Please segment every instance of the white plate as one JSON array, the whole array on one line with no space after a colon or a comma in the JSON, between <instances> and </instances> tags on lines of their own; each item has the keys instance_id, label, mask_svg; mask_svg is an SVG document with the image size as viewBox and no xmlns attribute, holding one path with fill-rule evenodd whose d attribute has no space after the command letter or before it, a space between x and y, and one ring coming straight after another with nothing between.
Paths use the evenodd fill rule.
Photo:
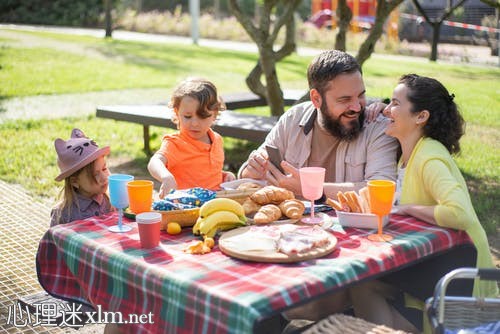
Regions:
<instances>
[{"instance_id":1,"label":"white plate","mask_svg":"<svg viewBox=\"0 0 500 334\"><path fill-rule=\"evenodd\" d=\"M227 182L221 183L221 188L225 190L235 190L241 184L246 182L250 182L258 184L262 186L263 187L267 185L267 181L250 179L251 178L241 178L243 179L239 179Z\"/></svg>"},{"instance_id":2,"label":"white plate","mask_svg":"<svg viewBox=\"0 0 500 334\"><path fill-rule=\"evenodd\" d=\"M358 228L375 229L378 227L378 217L373 214L353 213L340 211L336 211L337 216L340 224L343 226ZM389 220L389 216L384 216L383 223L383 227L387 224Z\"/></svg>"}]
</instances>

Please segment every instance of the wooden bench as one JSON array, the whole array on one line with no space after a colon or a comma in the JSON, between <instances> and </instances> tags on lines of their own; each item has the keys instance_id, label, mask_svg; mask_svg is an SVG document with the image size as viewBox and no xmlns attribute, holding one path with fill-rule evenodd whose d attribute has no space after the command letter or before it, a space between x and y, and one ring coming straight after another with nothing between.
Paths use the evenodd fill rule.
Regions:
<instances>
[{"instance_id":1,"label":"wooden bench","mask_svg":"<svg viewBox=\"0 0 500 334\"><path fill-rule=\"evenodd\" d=\"M260 143L263 142L268 133L277 121L278 117L268 116L261 116L239 113L232 110L237 109L251 107L263 106L267 105L265 100L252 93L236 93L222 97L225 102L228 109L221 113L213 127L214 130L223 136L247 140ZM154 126L167 127L176 129L178 127L171 121L173 111L165 105L118 105L98 106L96 113L97 117L142 124L143 130L144 149L146 153L150 154L150 138L149 127ZM303 95L304 91L296 91L290 90L284 92L284 99L285 105L292 105Z\"/></svg>"}]
</instances>

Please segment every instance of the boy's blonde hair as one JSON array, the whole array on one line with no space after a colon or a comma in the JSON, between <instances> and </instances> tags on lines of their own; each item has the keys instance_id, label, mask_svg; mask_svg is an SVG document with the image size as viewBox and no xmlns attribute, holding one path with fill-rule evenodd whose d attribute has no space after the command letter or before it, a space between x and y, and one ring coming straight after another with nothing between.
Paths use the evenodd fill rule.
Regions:
<instances>
[{"instance_id":1,"label":"boy's blonde hair","mask_svg":"<svg viewBox=\"0 0 500 334\"><path fill-rule=\"evenodd\" d=\"M226 109L225 105L222 99L218 94L215 85L211 82L202 78L188 78L179 84L175 89L170 100L169 107L177 111L183 98L188 96L199 101L199 106L196 115L203 119L213 116L217 117L220 111L222 111ZM175 112L171 120L176 124L178 124L178 119Z\"/></svg>"}]
</instances>

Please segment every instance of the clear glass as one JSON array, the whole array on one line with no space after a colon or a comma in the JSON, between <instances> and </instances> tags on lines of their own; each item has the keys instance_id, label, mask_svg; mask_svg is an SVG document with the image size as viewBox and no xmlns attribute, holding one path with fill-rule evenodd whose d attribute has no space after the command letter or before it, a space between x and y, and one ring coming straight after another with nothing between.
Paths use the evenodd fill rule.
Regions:
<instances>
[{"instance_id":1,"label":"clear glass","mask_svg":"<svg viewBox=\"0 0 500 334\"><path fill-rule=\"evenodd\" d=\"M119 233L123 232L127 232L131 230L131 227L122 223L123 209L128 208L129 202L127 187L127 183L133 180L135 176L123 174L113 174L108 177L109 185L109 193L111 205L118 209L119 213L118 220L118 225L112 226L107 229L110 231Z\"/></svg>"},{"instance_id":2,"label":"clear glass","mask_svg":"<svg viewBox=\"0 0 500 334\"><path fill-rule=\"evenodd\" d=\"M325 175L325 168L319 167L304 167L299 169L302 192L303 197L311 201L311 214L309 218L303 218L301 221L305 223L314 224L318 224L322 223L322 219L318 217L315 217L314 210L314 201L321 198L323 191L323 187Z\"/></svg>"},{"instance_id":3,"label":"clear glass","mask_svg":"<svg viewBox=\"0 0 500 334\"><path fill-rule=\"evenodd\" d=\"M396 186L395 182L387 180L370 180L367 184L370 200L370 209L372 213L378 216L378 230L377 234L372 234L368 236L368 239L372 241L377 241L381 242L394 240L392 236L387 234L383 234L383 217L389 214L392 208Z\"/></svg>"}]
</instances>

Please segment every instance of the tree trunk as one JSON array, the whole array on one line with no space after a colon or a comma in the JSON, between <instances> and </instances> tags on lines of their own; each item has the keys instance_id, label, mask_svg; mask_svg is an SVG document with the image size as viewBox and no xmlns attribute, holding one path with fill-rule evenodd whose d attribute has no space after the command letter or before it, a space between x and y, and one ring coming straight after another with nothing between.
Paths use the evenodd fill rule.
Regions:
<instances>
[{"instance_id":1,"label":"tree trunk","mask_svg":"<svg viewBox=\"0 0 500 334\"><path fill-rule=\"evenodd\" d=\"M136 13L138 13L142 12L142 4L143 0L135 0L135 7ZM107 0L109 1L111 0Z\"/></svg>"},{"instance_id":2,"label":"tree trunk","mask_svg":"<svg viewBox=\"0 0 500 334\"><path fill-rule=\"evenodd\" d=\"M272 53L266 52L262 52L260 57L261 59L260 66L263 72L266 84L266 88L267 101L271 111L271 116L279 116L284 113L284 108L283 93L281 89L280 85L276 71L276 65Z\"/></svg>"},{"instance_id":3,"label":"tree trunk","mask_svg":"<svg viewBox=\"0 0 500 334\"><path fill-rule=\"evenodd\" d=\"M431 25L433 30L433 34L431 48L430 60L432 61L436 61L438 57L438 45L440 37L440 33L441 25L442 21L440 22L433 22Z\"/></svg>"},{"instance_id":4,"label":"tree trunk","mask_svg":"<svg viewBox=\"0 0 500 334\"><path fill-rule=\"evenodd\" d=\"M385 22L390 14L397 6L403 2L403 0L397 0L389 2L383 0L379 0L377 7L375 21L373 26L370 32L365 40L360 47L357 54L356 58L361 67L374 51L376 43L382 35Z\"/></svg>"},{"instance_id":5,"label":"tree trunk","mask_svg":"<svg viewBox=\"0 0 500 334\"><path fill-rule=\"evenodd\" d=\"M460 0L453 6L451 0L448 1L446 6L441 17L431 20L418 1L419 0L412 0L413 4L414 4L418 11L424 18L427 23L430 24L433 30L433 37L432 41L431 50L430 61L436 61L438 57L438 53L437 46L439 42L440 30L442 23L452 14L454 10L461 6L466 0Z\"/></svg>"},{"instance_id":6,"label":"tree trunk","mask_svg":"<svg viewBox=\"0 0 500 334\"><path fill-rule=\"evenodd\" d=\"M261 0L258 10L259 15L258 20L256 20L244 15L237 0L229 0L229 7L232 13L248 34L257 45L259 54L259 60L248 76L246 80L247 85L252 92L261 97L265 98L271 110L271 115L276 116L281 116L284 112L284 108L283 95L276 70L276 64L285 57L291 54L296 49L295 38L295 25L293 13L302 0ZM285 26L285 42L279 50L274 51L273 47L280 31ZM280 5L280 11L275 10L276 5Z\"/></svg>"},{"instance_id":7,"label":"tree trunk","mask_svg":"<svg viewBox=\"0 0 500 334\"><path fill-rule=\"evenodd\" d=\"M214 3L214 13L216 20L220 20L222 16L221 15L220 4L220 0L215 0Z\"/></svg>"},{"instance_id":8,"label":"tree trunk","mask_svg":"<svg viewBox=\"0 0 500 334\"><path fill-rule=\"evenodd\" d=\"M348 6L346 0L338 0L338 6L336 10L337 23L338 31L336 35L335 44L335 49L337 50L346 51L346 36L352 16L352 11Z\"/></svg>"},{"instance_id":9,"label":"tree trunk","mask_svg":"<svg viewBox=\"0 0 500 334\"><path fill-rule=\"evenodd\" d=\"M104 0L105 18L105 37L107 38L111 38L112 36L112 22L111 9L112 11L111 5L112 7L111 1L113 0Z\"/></svg>"}]
</instances>

